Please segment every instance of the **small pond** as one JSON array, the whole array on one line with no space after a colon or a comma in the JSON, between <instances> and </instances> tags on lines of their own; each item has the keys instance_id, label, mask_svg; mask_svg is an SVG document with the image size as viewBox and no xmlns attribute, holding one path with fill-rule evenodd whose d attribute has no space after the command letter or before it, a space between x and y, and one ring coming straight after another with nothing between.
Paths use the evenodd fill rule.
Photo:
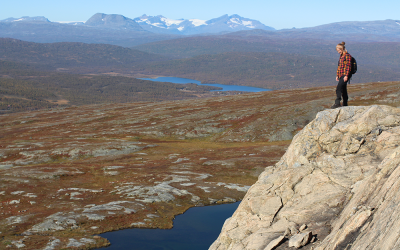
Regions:
<instances>
[{"instance_id":1,"label":"small pond","mask_svg":"<svg viewBox=\"0 0 400 250\"><path fill-rule=\"evenodd\" d=\"M215 84L207 83L202 83L199 81L191 79L175 77L160 77L156 78L138 78L142 80L147 80L161 82L168 82L181 84L194 83L200 85L219 87L223 89L221 90L211 90L214 91L234 91L253 92L270 91L270 89L259 88L255 87L244 86L232 85Z\"/></svg>"},{"instance_id":2,"label":"small pond","mask_svg":"<svg viewBox=\"0 0 400 250\"><path fill-rule=\"evenodd\" d=\"M135 228L105 233L100 235L111 242L111 246L101 249L108 250L123 250L121 249L146 250L207 250L212 243L216 240L226 219L232 216L240 202L212 206L196 207L191 208L181 215L175 217L173 229L143 229Z\"/></svg>"}]
</instances>

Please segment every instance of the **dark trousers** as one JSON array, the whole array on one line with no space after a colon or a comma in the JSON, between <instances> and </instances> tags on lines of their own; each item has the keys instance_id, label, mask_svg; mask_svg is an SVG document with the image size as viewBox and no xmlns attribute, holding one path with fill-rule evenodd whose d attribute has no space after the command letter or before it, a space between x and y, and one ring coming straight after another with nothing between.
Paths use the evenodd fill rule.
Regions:
<instances>
[{"instance_id":1,"label":"dark trousers","mask_svg":"<svg viewBox=\"0 0 400 250\"><path fill-rule=\"evenodd\" d=\"M344 82L344 76L343 76L341 77L340 78L336 89L336 93L337 97L335 101L335 104L341 105L340 104L343 95L343 106L348 106L348 101L347 86L347 82Z\"/></svg>"}]
</instances>

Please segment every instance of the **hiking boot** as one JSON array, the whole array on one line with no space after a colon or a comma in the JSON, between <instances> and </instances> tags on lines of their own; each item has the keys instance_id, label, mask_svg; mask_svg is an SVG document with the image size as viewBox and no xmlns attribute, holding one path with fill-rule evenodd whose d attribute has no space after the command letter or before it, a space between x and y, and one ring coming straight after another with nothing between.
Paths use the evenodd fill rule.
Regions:
<instances>
[{"instance_id":1,"label":"hiking boot","mask_svg":"<svg viewBox=\"0 0 400 250\"><path fill-rule=\"evenodd\" d=\"M341 105L339 104L335 104L331 106L331 109L335 109L341 107Z\"/></svg>"}]
</instances>

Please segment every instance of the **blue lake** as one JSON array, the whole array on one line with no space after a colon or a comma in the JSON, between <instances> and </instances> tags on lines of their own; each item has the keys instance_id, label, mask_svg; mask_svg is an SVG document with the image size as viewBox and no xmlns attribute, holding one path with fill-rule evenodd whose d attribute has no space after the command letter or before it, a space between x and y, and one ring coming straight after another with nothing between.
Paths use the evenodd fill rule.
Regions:
<instances>
[{"instance_id":1,"label":"blue lake","mask_svg":"<svg viewBox=\"0 0 400 250\"><path fill-rule=\"evenodd\" d=\"M271 89L267 89L254 87L243 86L233 85L213 84L209 83L202 83L199 81L191 79L175 77L160 77L156 78L138 78L142 80L147 80L161 82L168 82L181 84L194 83L200 85L219 87L223 89L221 90L212 90L215 91L237 91L252 92L271 91Z\"/></svg>"},{"instance_id":2,"label":"blue lake","mask_svg":"<svg viewBox=\"0 0 400 250\"><path fill-rule=\"evenodd\" d=\"M212 243L216 240L226 219L232 216L240 202L235 203L201 207L192 207L183 214L176 217L174 221L174 225L172 229L128 229L101 234L102 237L106 238L111 242L111 246L102 249L111 250L121 249L148 250L207 250Z\"/></svg>"}]
</instances>

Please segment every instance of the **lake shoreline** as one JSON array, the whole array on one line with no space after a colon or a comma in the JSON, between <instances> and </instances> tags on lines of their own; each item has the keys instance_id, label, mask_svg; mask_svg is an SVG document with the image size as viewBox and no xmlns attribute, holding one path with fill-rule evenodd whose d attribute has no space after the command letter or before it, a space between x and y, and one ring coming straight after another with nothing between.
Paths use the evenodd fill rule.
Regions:
<instances>
[{"instance_id":1,"label":"lake shoreline","mask_svg":"<svg viewBox=\"0 0 400 250\"><path fill-rule=\"evenodd\" d=\"M170 229L144 228L131 228L100 234L100 236L109 240L111 244L105 248L109 250L126 249L134 245L136 250L154 249L165 250L169 249L180 250L187 250L189 245L191 250L201 250L209 247L215 240L218 236L221 229L226 219L232 216L232 215L239 205L240 201L238 202L195 207L191 207L182 214L176 216L173 222L173 227ZM104 247L98 249L105 249Z\"/></svg>"},{"instance_id":2,"label":"lake shoreline","mask_svg":"<svg viewBox=\"0 0 400 250\"><path fill-rule=\"evenodd\" d=\"M218 92L229 92L227 91L233 92L231 91L240 92L253 92L272 91L271 89L267 89L263 88L246 86L234 85L229 85L214 83L203 83L199 81L192 79L187 78L175 77L157 76L159 77L140 78L136 78L142 80L146 80L158 82L166 82L180 84L196 84L200 86L209 86L214 87L221 88L221 90L211 90L211 92L217 91Z\"/></svg>"}]
</instances>

